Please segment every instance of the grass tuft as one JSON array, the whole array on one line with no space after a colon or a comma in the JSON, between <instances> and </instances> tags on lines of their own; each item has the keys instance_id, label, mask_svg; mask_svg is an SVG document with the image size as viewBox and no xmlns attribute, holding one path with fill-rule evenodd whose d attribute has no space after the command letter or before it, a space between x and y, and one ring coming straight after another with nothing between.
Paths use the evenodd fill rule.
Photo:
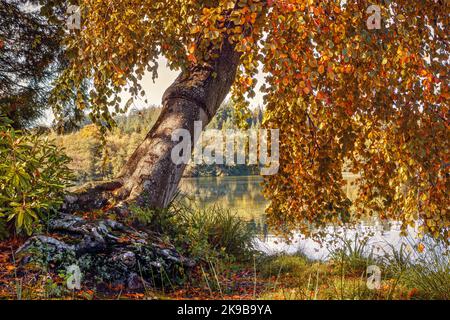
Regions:
<instances>
[{"instance_id":1,"label":"grass tuft","mask_svg":"<svg viewBox=\"0 0 450 320\"><path fill-rule=\"evenodd\" d=\"M191 203L177 201L172 203L168 209L156 211L148 209L134 208L133 213L134 218L140 222L145 224L152 230L167 236L177 247L182 252L206 261L219 257L223 258L226 257L233 258L241 261L250 259L253 253L253 243L255 236L255 232L248 223L231 211L218 206L213 206L200 208Z\"/></svg>"}]
</instances>

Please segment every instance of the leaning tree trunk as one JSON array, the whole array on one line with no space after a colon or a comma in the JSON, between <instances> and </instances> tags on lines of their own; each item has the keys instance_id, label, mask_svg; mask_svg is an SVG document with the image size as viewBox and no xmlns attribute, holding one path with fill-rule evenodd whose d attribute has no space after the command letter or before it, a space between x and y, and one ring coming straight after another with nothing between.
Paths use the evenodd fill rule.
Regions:
<instances>
[{"instance_id":1,"label":"leaning tree trunk","mask_svg":"<svg viewBox=\"0 0 450 320\"><path fill-rule=\"evenodd\" d=\"M184 257L169 243L163 241L155 234L144 228L140 231L114 221L106 220L85 219L75 215L65 214L80 211L88 212L100 208L113 209L121 215L128 214L127 203L135 202L139 205L160 208L166 207L172 199L186 165L173 163L171 155L172 150L177 143L172 141L172 133L178 129L188 130L191 135L191 145L194 146L194 121L202 121L203 128L209 123L229 91L235 77L240 56L225 39L217 58L207 64L193 66L188 70L182 73L166 91L163 97L163 108L158 120L124 167L118 178L112 181L88 185L68 196L59 215L51 220L48 227L49 234L32 237L16 252L22 264L44 262L54 270L59 271L72 264L78 266L86 281L101 282L122 285L133 291L143 286L160 284L154 281L161 279L161 285L165 285L164 277L179 279L195 265L195 261Z\"/></svg>"},{"instance_id":2,"label":"leaning tree trunk","mask_svg":"<svg viewBox=\"0 0 450 320\"><path fill-rule=\"evenodd\" d=\"M175 164L171 158L172 149L178 142L172 141L172 133L177 129L184 129L190 132L192 140L192 146L194 146L194 121L202 121L203 129L211 120L228 93L235 78L240 56L226 38L217 57L208 63L194 65L180 74L173 84L167 89L163 97L163 106L162 111L157 121L144 140L131 157L122 170L118 178L113 181L89 187L73 196L68 197L65 205L68 211L85 210L103 207L114 198L115 205L135 202L140 205L156 208L165 208L171 201L187 164Z\"/></svg>"}]
</instances>

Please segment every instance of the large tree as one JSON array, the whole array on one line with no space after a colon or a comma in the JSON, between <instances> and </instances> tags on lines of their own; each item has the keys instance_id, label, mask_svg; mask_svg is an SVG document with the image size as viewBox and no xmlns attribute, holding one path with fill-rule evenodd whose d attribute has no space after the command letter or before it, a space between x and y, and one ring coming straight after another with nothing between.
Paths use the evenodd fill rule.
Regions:
<instances>
[{"instance_id":1,"label":"large tree","mask_svg":"<svg viewBox=\"0 0 450 320\"><path fill-rule=\"evenodd\" d=\"M157 77L157 57L166 56L171 68L180 70L180 75L164 94L162 114L115 180L93 187L71 201L80 208L92 206L92 196L100 200L96 204L137 202L142 205L165 208L173 197L185 165L172 163L171 151L176 143L171 140L173 129L188 129L193 137L194 121L201 120L206 127L231 89L238 109L244 110L248 99L254 95L258 66L262 65L267 76L265 80L265 127L280 129L280 172L265 179L265 194L272 200L268 213L271 221L285 230L296 228L300 225L318 226L330 221L345 222L352 205L356 215L377 212L384 218L395 218L404 222L403 227L420 220L424 232L447 236L449 224L449 188L448 175L449 139L448 122L449 4L445 0L410 1L404 0L382 1L367 11L374 1L252 0L86 0L81 3L81 28L72 32L65 43L71 63L58 81L54 93L55 111L61 110L68 93L79 90L77 107L89 113L92 120L104 128L114 124L113 116L121 110L120 92L127 87L135 97L144 90L138 82L147 70ZM360 176L358 200L351 203L342 189L344 164ZM91 87L88 96L81 93L83 84Z\"/></svg>"},{"instance_id":2,"label":"large tree","mask_svg":"<svg viewBox=\"0 0 450 320\"><path fill-rule=\"evenodd\" d=\"M49 82L55 73L58 57L61 52L59 42L60 29L55 25L49 22L47 18L39 14L39 9L24 1L0 0L0 113L12 119L14 127L27 127L42 115L46 107L49 89Z\"/></svg>"}]
</instances>

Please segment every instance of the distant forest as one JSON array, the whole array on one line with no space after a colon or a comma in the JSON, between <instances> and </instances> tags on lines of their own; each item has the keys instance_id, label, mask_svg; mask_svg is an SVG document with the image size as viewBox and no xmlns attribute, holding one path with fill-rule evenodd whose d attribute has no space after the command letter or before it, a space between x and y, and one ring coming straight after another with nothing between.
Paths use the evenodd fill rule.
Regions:
<instances>
[{"instance_id":1,"label":"distant forest","mask_svg":"<svg viewBox=\"0 0 450 320\"><path fill-rule=\"evenodd\" d=\"M159 106L152 106L144 109L133 110L127 115L116 117L117 126L108 135L106 139L106 148L101 145L100 133L95 125L86 120L78 130L77 128L66 134L58 134L52 131L46 131L49 138L54 139L58 145L64 147L66 153L72 160L70 166L75 172L77 183L82 183L93 180L109 179L117 175L126 161L154 124L161 110ZM197 165L189 164L184 175L189 177L206 176L223 176L252 175L260 173L257 166L239 165L232 166L224 165ZM237 128L235 114L231 102L226 102L221 107L214 118L208 126L209 129L215 129L224 130ZM258 129L261 125L264 111L258 107L252 110L247 122L249 129Z\"/></svg>"}]
</instances>

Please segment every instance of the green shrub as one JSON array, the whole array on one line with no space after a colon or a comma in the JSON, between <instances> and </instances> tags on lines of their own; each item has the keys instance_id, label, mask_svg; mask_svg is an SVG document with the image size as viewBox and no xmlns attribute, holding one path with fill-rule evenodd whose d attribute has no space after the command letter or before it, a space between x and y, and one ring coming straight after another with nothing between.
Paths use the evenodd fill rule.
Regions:
<instances>
[{"instance_id":1,"label":"green shrub","mask_svg":"<svg viewBox=\"0 0 450 320\"><path fill-rule=\"evenodd\" d=\"M418 298L429 299L450 300L450 263L448 245L443 242L435 239L426 238L418 245L411 244L413 258L409 263L402 277L402 282L411 288L416 288L418 291Z\"/></svg>"},{"instance_id":2,"label":"green shrub","mask_svg":"<svg viewBox=\"0 0 450 320\"><path fill-rule=\"evenodd\" d=\"M270 256L265 258L261 263L261 269L262 275L266 277L275 276L283 274L290 274L296 276L300 276L310 270L309 269L311 264L308 258L300 253L295 255L290 255L282 254L275 256Z\"/></svg>"},{"instance_id":3,"label":"green shrub","mask_svg":"<svg viewBox=\"0 0 450 320\"><path fill-rule=\"evenodd\" d=\"M195 249L197 245L199 250L203 248L202 244L206 241L209 247L215 251L223 252L234 257L244 258L251 251L254 235L247 223L234 213L230 211L217 206L214 206L206 208L198 209L182 210L178 217L179 221L185 228L185 234Z\"/></svg>"},{"instance_id":4,"label":"green shrub","mask_svg":"<svg viewBox=\"0 0 450 320\"><path fill-rule=\"evenodd\" d=\"M161 233L170 237L175 243L180 250L190 255L203 259L209 259L221 255L239 259L247 259L253 251L253 241L255 234L249 224L232 212L217 206L213 206L204 208L198 208L191 204L182 203L178 201L172 204L168 209L156 211L148 209L136 208L132 208L132 218L147 225L150 229Z\"/></svg>"},{"instance_id":5,"label":"green shrub","mask_svg":"<svg viewBox=\"0 0 450 320\"><path fill-rule=\"evenodd\" d=\"M366 272L367 267L376 263L373 257L373 252L368 250L368 237L360 237L358 233L356 233L354 239L348 239L344 237L336 236L339 244L337 248L330 249L330 260L335 264L337 273L344 273L342 272L359 276Z\"/></svg>"},{"instance_id":6,"label":"green shrub","mask_svg":"<svg viewBox=\"0 0 450 320\"><path fill-rule=\"evenodd\" d=\"M30 135L12 128L8 119L0 116L0 230L2 225L8 227L14 222L17 234L25 231L29 236L51 210L61 203L64 190L70 183L72 175L67 166L70 160L62 151L46 139L44 139L37 135Z\"/></svg>"},{"instance_id":7,"label":"green shrub","mask_svg":"<svg viewBox=\"0 0 450 320\"><path fill-rule=\"evenodd\" d=\"M398 249L392 244L387 243L385 249L383 249L384 253L380 259L380 263L383 267L386 276L392 278L397 278L401 277L407 268L409 268L412 254L411 246L406 244L402 242Z\"/></svg>"},{"instance_id":8,"label":"green shrub","mask_svg":"<svg viewBox=\"0 0 450 320\"><path fill-rule=\"evenodd\" d=\"M6 221L3 221L5 220L1 218L1 215L0 218L0 240L1 240L7 237L8 235L6 224Z\"/></svg>"}]
</instances>

